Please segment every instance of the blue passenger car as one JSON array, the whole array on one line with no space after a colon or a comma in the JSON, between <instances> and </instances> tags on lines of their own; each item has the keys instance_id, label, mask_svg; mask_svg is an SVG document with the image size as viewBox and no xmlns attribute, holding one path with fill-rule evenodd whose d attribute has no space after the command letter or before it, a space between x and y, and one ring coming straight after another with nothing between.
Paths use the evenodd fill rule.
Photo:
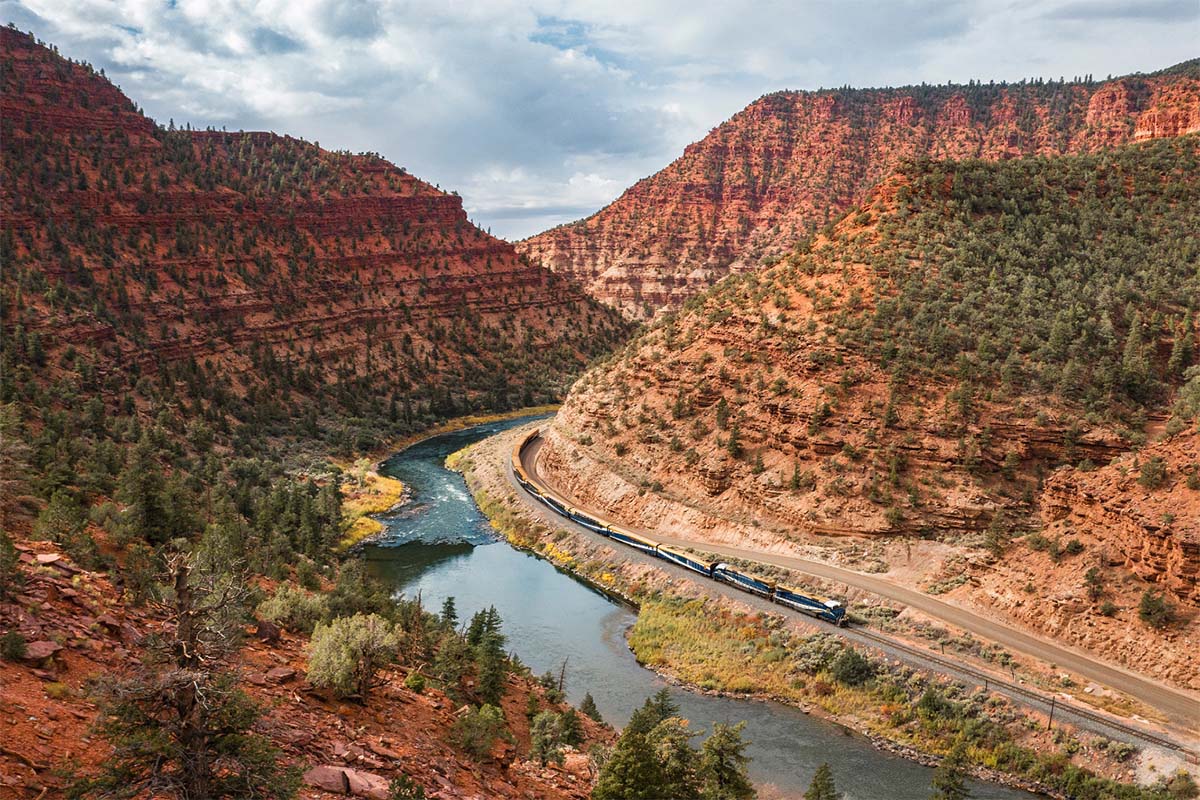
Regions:
<instances>
[{"instance_id":1,"label":"blue passenger car","mask_svg":"<svg viewBox=\"0 0 1200 800\"><path fill-rule=\"evenodd\" d=\"M776 586L774 595L774 599L781 604L799 611L838 625L843 625L845 621L845 609L838 601L823 601L803 594L790 587Z\"/></svg>"},{"instance_id":2,"label":"blue passenger car","mask_svg":"<svg viewBox=\"0 0 1200 800\"><path fill-rule=\"evenodd\" d=\"M770 597L774 589L774 584L743 573L724 563L719 563L713 569L712 574L714 578L724 581L751 593L766 597Z\"/></svg>"},{"instance_id":3,"label":"blue passenger car","mask_svg":"<svg viewBox=\"0 0 1200 800\"><path fill-rule=\"evenodd\" d=\"M656 554L657 542L652 541L613 525L607 527L607 534L613 539L647 553Z\"/></svg>"},{"instance_id":4,"label":"blue passenger car","mask_svg":"<svg viewBox=\"0 0 1200 800\"><path fill-rule=\"evenodd\" d=\"M672 562L690 570L711 578L715 563L670 546L659 544L656 550L657 555L664 559Z\"/></svg>"}]
</instances>

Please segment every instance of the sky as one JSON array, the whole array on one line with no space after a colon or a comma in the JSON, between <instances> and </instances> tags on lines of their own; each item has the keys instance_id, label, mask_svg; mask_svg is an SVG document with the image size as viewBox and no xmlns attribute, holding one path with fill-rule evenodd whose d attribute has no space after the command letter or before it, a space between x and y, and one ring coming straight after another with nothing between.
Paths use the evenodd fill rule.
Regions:
<instances>
[{"instance_id":1,"label":"sky","mask_svg":"<svg viewBox=\"0 0 1200 800\"><path fill-rule=\"evenodd\" d=\"M425 180L459 192L474 223L512 240L588 215L615 199L627 186L669 164L684 148L761 95L782 89L890 85L1113 75L1156 70L1200 55L1200 0L850 0L770 2L687 0L409 0L0 0L0 18L57 45L63 55L93 63L157 121L234 130L270 130L318 142L326 148L377 152Z\"/></svg>"}]
</instances>

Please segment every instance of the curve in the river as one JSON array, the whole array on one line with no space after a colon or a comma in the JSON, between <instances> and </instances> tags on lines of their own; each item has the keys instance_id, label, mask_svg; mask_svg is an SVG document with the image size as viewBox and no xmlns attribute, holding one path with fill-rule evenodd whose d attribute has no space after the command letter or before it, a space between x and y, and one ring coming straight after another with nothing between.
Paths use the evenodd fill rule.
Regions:
<instances>
[{"instance_id":1,"label":"curve in the river","mask_svg":"<svg viewBox=\"0 0 1200 800\"><path fill-rule=\"evenodd\" d=\"M383 520L388 530L384 540L364 548L373 571L409 597L419 593L429 608L437 608L447 596L455 596L461 618L494 604L503 618L508 647L537 674L558 669L566 659L568 698L576 704L590 691L605 718L620 726L643 699L667 685L659 676L637 664L624 638L635 613L542 560L497 541L459 476L443 468L445 456L475 441L529 421L525 418L437 436L419 443L386 461L382 471L407 483L413 500L401 513ZM847 800L923 800L928 794L931 769L874 748L869 742L843 728L780 704L705 695L668 687L694 729L707 730L715 722L746 721L752 777L761 786L774 786L775 796L794 797L802 794L818 764L828 762ZM982 800L1029 800L1033 795L995 785L973 784L973 796Z\"/></svg>"}]
</instances>

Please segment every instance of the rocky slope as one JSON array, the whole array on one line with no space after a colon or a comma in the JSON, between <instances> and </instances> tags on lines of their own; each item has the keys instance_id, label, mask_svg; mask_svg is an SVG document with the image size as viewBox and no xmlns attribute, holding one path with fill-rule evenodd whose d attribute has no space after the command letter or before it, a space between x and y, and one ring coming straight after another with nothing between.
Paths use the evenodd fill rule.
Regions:
<instances>
[{"instance_id":1,"label":"rocky slope","mask_svg":"<svg viewBox=\"0 0 1200 800\"><path fill-rule=\"evenodd\" d=\"M280 638L257 639L250 630L238 658L238 683L260 706L270 709L255 729L283 750L286 763L306 772L299 796L307 800L343 796L341 772L347 771L352 795L387 799L387 782L402 773L412 777L433 798L585 798L594 777L587 757L577 752L568 753L562 766L540 767L524 758L530 746L526 704L531 693L542 695L534 680L510 677L503 706L513 728L513 743L499 742L490 757L476 761L453 744L449 735L460 707L440 690L414 691L404 685L405 669L389 669L369 702L340 701L305 680L307 637L283 633ZM94 728L98 710L92 686L98 675L121 673L140 663L142 640L162 627L164 617L154 608L131 608L106 576L78 568L52 542L19 542L25 582L18 593L0 602L0 627L21 633L29 642L24 659L0 663L0 797L62 796L72 776L92 772L112 751ZM610 740L612 733L586 718L582 720L589 742Z\"/></svg>"},{"instance_id":2,"label":"rocky slope","mask_svg":"<svg viewBox=\"0 0 1200 800\"><path fill-rule=\"evenodd\" d=\"M828 537L937 537L951 545L949 556L904 578L942 594L988 573L998 554L1029 550L1059 563L1065 515L1085 514L1097 542L1080 541L1089 557L1103 551L1131 597L1148 588L1165 591L1174 603L1194 610L1200 554L1188 523L1165 524L1163 514L1194 518L1196 489L1187 487L1188 455L1176 457L1169 500L1088 486L1118 468L1092 471L1157 435L1181 384L1200 391L1192 298L1200 296L1195 273L1195 209L1200 198L1199 136L1122 147L1105 155L990 162L926 162L912 165L881 185L868 203L770 269L727 279L667 317L577 384L548 433L545 468L581 501L647 528L662 526L686 537L788 549L830 541ZM1125 634L1162 639L1161 658L1183 657L1195 639L1125 625ZM1195 425L1194 411L1177 413L1166 425L1173 454L1190 452L1184 433ZM1017 591L1031 578L1008 578L1004 606L1024 605L1031 625L1049 624ZM1079 576L1032 570L1033 585L1069 579L1071 593L1083 590ZM1047 481L1043 478L1063 463L1080 468ZM1071 498L1095 491L1094 504Z\"/></svg>"},{"instance_id":3,"label":"rocky slope","mask_svg":"<svg viewBox=\"0 0 1200 800\"><path fill-rule=\"evenodd\" d=\"M0 34L3 128L2 239L6 398L31 374L49 381L70 381L80 392L114 397L147 376L167 385L184 381L192 392L229 407L223 395L243 396L267 418L311 404L320 388L320 410L363 416L412 417L426 411L449 413L473 407L503 408L556 395L569 374L612 345L625 329L620 320L567 281L525 261L512 247L469 224L459 197L428 185L376 156L329 152L304 141L272 134L163 129L147 118L103 76L48 49L24 34L6 27Z\"/></svg>"},{"instance_id":4,"label":"rocky slope","mask_svg":"<svg viewBox=\"0 0 1200 800\"><path fill-rule=\"evenodd\" d=\"M1191 61L1160 73L1130 76L1102 82L1049 82L776 93L761 98L717 128L662 171L635 184L608 207L583 220L555 228L516 244L530 258L583 283L592 295L616 307L631 318L645 319L661 309L677 309L685 299L729 273L755 268L789 250L795 242L866 198L871 189L905 160L922 157L1005 159L1036 154L1088 152L1129 142L1200 131L1200 63Z\"/></svg>"}]
</instances>

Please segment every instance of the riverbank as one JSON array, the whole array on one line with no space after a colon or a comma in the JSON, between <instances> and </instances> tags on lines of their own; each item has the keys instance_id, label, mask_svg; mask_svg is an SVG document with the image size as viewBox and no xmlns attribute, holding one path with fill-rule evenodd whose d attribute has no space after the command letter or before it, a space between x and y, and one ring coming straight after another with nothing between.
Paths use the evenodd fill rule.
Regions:
<instances>
[{"instance_id":1,"label":"riverbank","mask_svg":"<svg viewBox=\"0 0 1200 800\"><path fill-rule=\"evenodd\" d=\"M399 480L383 475L379 471L386 460L409 447L436 436L476 426L529 416L553 413L559 407L553 403L505 412L467 415L450 419L428 429L393 440L354 463L333 462L342 470L354 473L354 483L340 485L345 533L337 546L344 551L372 541L386 531L385 525L377 519L377 515L394 512L409 501L408 488Z\"/></svg>"},{"instance_id":2,"label":"riverbank","mask_svg":"<svg viewBox=\"0 0 1200 800\"><path fill-rule=\"evenodd\" d=\"M893 662L870 661L866 678L857 681L839 671L837 660L846 647L832 636L813 636L811 627L787 624L780 617L710 593L693 581L673 580L659 568L621 557L604 542L542 523L517 496L506 476L507 460L520 431L514 431L475 445L452 458L493 527L513 545L535 553L608 592L623 597L640 608L628 641L639 661L676 682L710 692L778 700L835 721L870 738L876 745L926 764L939 759L958 741L965 741L980 778L1057 797L1101 797L1108 793L1131 798L1165 798L1164 790L1135 786L1136 773L1128 746L1061 728L1047 732L1045 722L993 694L971 693Z\"/></svg>"}]
</instances>

